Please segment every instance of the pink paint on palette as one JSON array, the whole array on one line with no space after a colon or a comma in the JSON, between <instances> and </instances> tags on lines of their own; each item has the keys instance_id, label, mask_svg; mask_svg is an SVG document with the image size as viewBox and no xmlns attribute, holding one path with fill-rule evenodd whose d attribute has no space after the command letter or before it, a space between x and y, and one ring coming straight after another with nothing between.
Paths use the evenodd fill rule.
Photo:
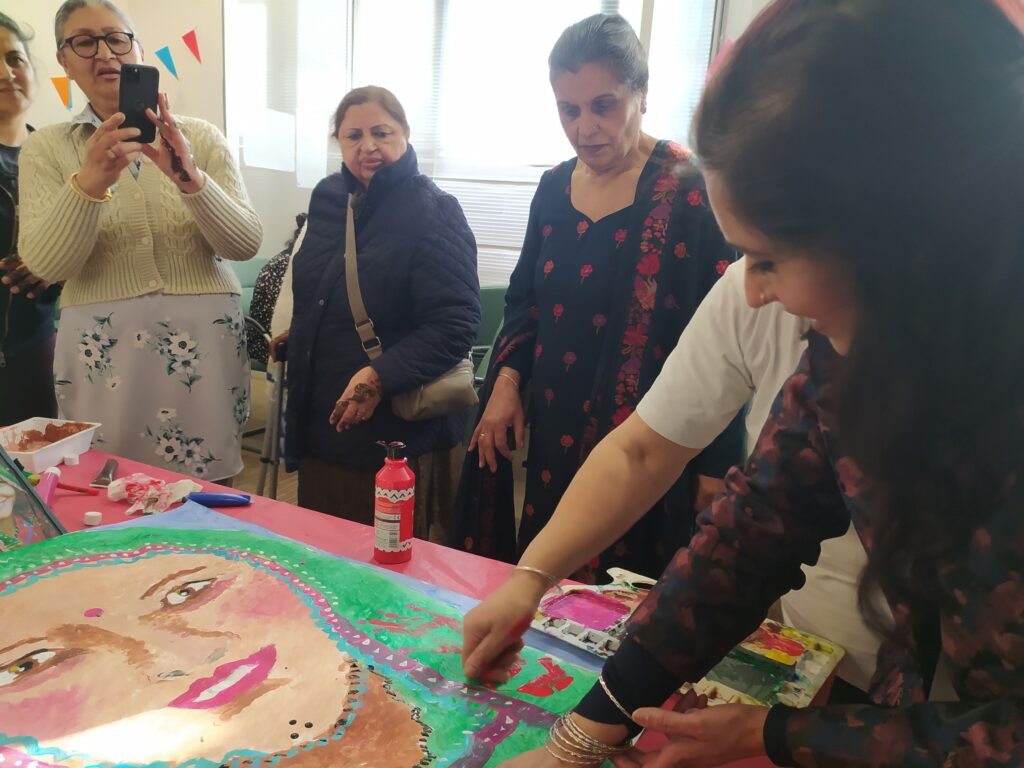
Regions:
<instances>
[{"instance_id":1,"label":"pink paint on palette","mask_svg":"<svg viewBox=\"0 0 1024 768\"><path fill-rule=\"evenodd\" d=\"M629 613L629 608L619 602L592 591L578 591L554 597L543 605L543 613L550 618L569 620L590 629L604 632L612 627Z\"/></svg>"},{"instance_id":2,"label":"pink paint on palette","mask_svg":"<svg viewBox=\"0 0 1024 768\"><path fill-rule=\"evenodd\" d=\"M102 617L104 611L100 608L91 608L84 611L83 615L87 618L97 618Z\"/></svg>"}]
</instances>

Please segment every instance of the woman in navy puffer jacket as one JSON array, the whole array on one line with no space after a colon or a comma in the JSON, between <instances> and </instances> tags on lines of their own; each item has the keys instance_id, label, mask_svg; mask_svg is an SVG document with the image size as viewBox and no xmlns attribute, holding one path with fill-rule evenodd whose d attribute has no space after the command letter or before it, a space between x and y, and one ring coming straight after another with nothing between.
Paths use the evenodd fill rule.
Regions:
<instances>
[{"instance_id":1,"label":"woman in navy puffer jacket","mask_svg":"<svg viewBox=\"0 0 1024 768\"><path fill-rule=\"evenodd\" d=\"M415 536L444 541L461 463L465 412L413 423L392 414L389 397L433 380L467 356L477 336L480 314L475 240L458 202L418 171L416 156L408 142L409 128L400 102L386 89L371 86L355 89L344 97L334 115L334 134L342 150L343 170L324 179L313 192L306 229L290 267L294 310L287 337L288 389L284 453L288 469L299 468L299 505L365 523L373 523L374 475L383 464L384 454L377 441L404 441L417 479ZM344 258L347 196L352 193L361 296L384 353L371 363L356 332L346 286Z\"/></svg>"}]
</instances>

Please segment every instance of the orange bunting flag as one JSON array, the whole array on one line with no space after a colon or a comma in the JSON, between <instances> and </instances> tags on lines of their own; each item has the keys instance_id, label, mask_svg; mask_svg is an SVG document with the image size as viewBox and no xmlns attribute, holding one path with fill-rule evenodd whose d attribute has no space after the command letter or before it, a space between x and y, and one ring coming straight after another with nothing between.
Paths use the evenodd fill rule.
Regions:
<instances>
[{"instance_id":1,"label":"orange bunting flag","mask_svg":"<svg viewBox=\"0 0 1024 768\"><path fill-rule=\"evenodd\" d=\"M67 77L64 76L60 77L52 77L51 80L66 109L71 110L72 105L71 80Z\"/></svg>"}]
</instances>

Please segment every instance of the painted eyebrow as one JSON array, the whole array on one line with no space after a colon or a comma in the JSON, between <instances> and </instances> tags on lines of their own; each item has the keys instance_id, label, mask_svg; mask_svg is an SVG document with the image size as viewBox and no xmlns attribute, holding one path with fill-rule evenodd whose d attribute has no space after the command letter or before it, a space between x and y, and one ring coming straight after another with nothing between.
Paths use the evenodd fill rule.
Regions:
<instances>
[{"instance_id":1,"label":"painted eyebrow","mask_svg":"<svg viewBox=\"0 0 1024 768\"><path fill-rule=\"evenodd\" d=\"M205 566L200 566L195 568L183 570L170 574L154 584L139 598L144 599L149 597L159 589L166 584L184 576L196 573L205 569Z\"/></svg>"},{"instance_id":2,"label":"painted eyebrow","mask_svg":"<svg viewBox=\"0 0 1024 768\"><path fill-rule=\"evenodd\" d=\"M48 638L44 637L34 637L21 640L13 644L0 649L0 655L8 652L23 645L34 645L38 643L44 643L48 642Z\"/></svg>"}]
</instances>

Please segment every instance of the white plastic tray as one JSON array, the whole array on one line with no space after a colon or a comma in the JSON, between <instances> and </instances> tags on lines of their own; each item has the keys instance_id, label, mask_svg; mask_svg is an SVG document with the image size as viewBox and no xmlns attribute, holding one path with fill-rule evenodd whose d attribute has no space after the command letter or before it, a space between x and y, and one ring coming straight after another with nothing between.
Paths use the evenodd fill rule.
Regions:
<instances>
[{"instance_id":1,"label":"white plastic tray","mask_svg":"<svg viewBox=\"0 0 1024 768\"><path fill-rule=\"evenodd\" d=\"M7 448L7 444L17 444L25 432L32 430L43 432L48 424L62 425L72 420L65 420L36 417L18 423L0 430L0 443L11 458L19 460L27 471L37 473L61 463L64 457L71 455L78 456L90 449L94 433L101 423L77 422L88 424L87 428L65 438L33 451L15 451Z\"/></svg>"}]
</instances>

